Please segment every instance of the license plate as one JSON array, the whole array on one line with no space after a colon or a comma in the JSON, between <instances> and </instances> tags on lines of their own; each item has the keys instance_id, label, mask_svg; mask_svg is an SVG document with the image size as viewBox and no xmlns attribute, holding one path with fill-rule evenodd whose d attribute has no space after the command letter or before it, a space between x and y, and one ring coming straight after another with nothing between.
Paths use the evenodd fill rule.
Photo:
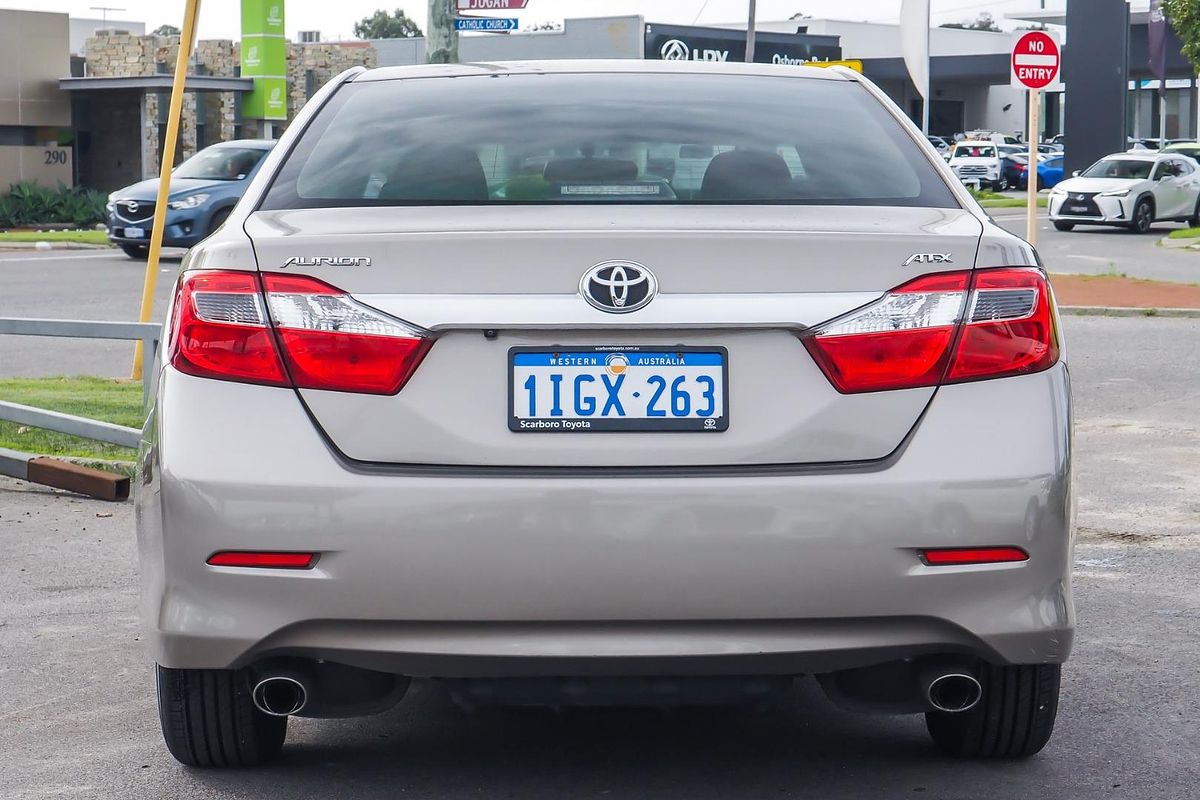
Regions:
<instances>
[{"instance_id":1,"label":"license plate","mask_svg":"<svg viewBox=\"0 0 1200 800\"><path fill-rule=\"evenodd\" d=\"M140 239L145 237L145 229L138 227L125 227L125 238L132 239Z\"/></svg>"},{"instance_id":2,"label":"license plate","mask_svg":"<svg viewBox=\"0 0 1200 800\"><path fill-rule=\"evenodd\" d=\"M724 347L681 347L669 350L658 347L609 346L555 349L519 347L510 349L509 428L516 432L719 432L728 429L727 375L729 355Z\"/></svg>"},{"instance_id":3,"label":"license plate","mask_svg":"<svg viewBox=\"0 0 1200 800\"><path fill-rule=\"evenodd\" d=\"M1089 211L1089 207L1085 205L1071 205L1067 207L1067 211L1071 213L1086 213Z\"/></svg>"}]
</instances>

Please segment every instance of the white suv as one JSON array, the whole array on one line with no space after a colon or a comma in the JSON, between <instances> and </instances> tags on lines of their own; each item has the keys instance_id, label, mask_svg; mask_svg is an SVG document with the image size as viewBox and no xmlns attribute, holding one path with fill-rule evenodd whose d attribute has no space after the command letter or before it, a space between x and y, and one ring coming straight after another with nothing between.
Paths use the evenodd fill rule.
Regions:
<instances>
[{"instance_id":1,"label":"white suv","mask_svg":"<svg viewBox=\"0 0 1200 800\"><path fill-rule=\"evenodd\" d=\"M1049 193L1049 217L1058 230L1069 231L1077 224L1091 224L1125 226L1135 233L1146 233L1156 221L1186 221L1193 226L1200 225L1200 169L1193 159L1178 153L1146 151L1137 151L1106 156L1081 173L1056 185Z\"/></svg>"},{"instance_id":2,"label":"white suv","mask_svg":"<svg viewBox=\"0 0 1200 800\"><path fill-rule=\"evenodd\" d=\"M997 146L990 141L968 140L956 144L949 162L952 171L963 183L976 183L981 186L995 187L999 185L1001 174L1001 161Z\"/></svg>"}]
</instances>

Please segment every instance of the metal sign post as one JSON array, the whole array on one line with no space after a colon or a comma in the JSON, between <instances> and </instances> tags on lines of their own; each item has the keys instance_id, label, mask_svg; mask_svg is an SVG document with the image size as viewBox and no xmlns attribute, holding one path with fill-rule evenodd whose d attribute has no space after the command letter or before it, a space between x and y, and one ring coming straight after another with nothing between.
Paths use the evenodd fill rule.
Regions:
<instances>
[{"instance_id":1,"label":"metal sign post","mask_svg":"<svg viewBox=\"0 0 1200 800\"><path fill-rule=\"evenodd\" d=\"M442 64L459 62L459 39L455 24L455 0L429 0L429 10L426 46L428 63L438 63Z\"/></svg>"},{"instance_id":2,"label":"metal sign post","mask_svg":"<svg viewBox=\"0 0 1200 800\"><path fill-rule=\"evenodd\" d=\"M160 175L138 322L148 322L152 313L170 186L171 173L174 165L188 62L195 42L195 36L200 0L187 0L177 55L160 168ZM132 379L141 379L143 374L143 344L137 341L131 374Z\"/></svg>"},{"instance_id":3,"label":"metal sign post","mask_svg":"<svg viewBox=\"0 0 1200 800\"><path fill-rule=\"evenodd\" d=\"M1028 114L1029 124L1028 141L1030 146L1029 150L1027 196L1028 194L1026 240L1032 245L1036 246L1037 221L1038 174L1037 169L1039 156L1038 147L1040 100L1040 92L1036 89L1030 89L1029 94L1029 109Z\"/></svg>"}]
</instances>

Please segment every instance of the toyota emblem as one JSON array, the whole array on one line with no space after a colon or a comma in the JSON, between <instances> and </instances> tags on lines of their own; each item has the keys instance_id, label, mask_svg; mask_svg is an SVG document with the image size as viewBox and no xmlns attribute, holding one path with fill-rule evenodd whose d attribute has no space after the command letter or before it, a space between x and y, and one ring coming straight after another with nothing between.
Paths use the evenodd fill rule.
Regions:
<instances>
[{"instance_id":1,"label":"toyota emblem","mask_svg":"<svg viewBox=\"0 0 1200 800\"><path fill-rule=\"evenodd\" d=\"M657 280L646 266L627 261L606 261L591 267L582 277L579 290L584 299L595 308L610 313L627 313L638 310L648 304L657 293Z\"/></svg>"}]
</instances>

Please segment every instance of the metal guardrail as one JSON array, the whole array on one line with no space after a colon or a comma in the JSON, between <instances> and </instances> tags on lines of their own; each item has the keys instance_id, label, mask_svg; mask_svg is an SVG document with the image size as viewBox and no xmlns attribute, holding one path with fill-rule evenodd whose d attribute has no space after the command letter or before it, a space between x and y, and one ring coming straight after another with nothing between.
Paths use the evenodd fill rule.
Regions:
<instances>
[{"instance_id":1,"label":"metal guardrail","mask_svg":"<svg viewBox=\"0 0 1200 800\"><path fill-rule=\"evenodd\" d=\"M0 318L0 334L142 341L143 365L142 375L144 403L148 402L153 363L161 331L160 324L147 323L19 318ZM6 401L0 401L0 419L134 448L140 446L141 430L68 414L41 409Z\"/></svg>"}]
</instances>

